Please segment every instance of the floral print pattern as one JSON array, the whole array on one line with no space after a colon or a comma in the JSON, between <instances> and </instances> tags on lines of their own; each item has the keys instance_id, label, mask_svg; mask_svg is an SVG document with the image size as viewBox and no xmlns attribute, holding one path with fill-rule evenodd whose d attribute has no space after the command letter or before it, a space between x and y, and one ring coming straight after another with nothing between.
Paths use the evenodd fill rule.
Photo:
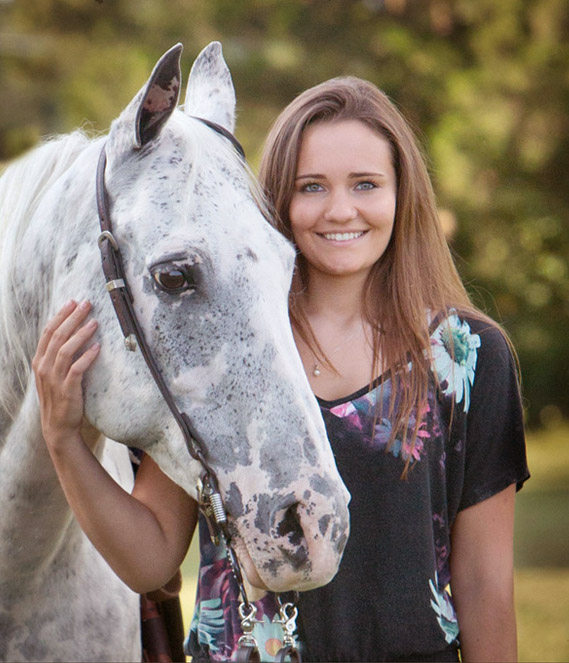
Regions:
<instances>
[{"instance_id":1,"label":"floral print pattern","mask_svg":"<svg viewBox=\"0 0 569 663\"><path fill-rule=\"evenodd\" d=\"M456 640L459 634L459 629L456 614L450 596L449 588L439 589L437 574L434 580L429 580L429 584L431 591L433 597L430 602L432 607L436 614L438 622L445 635L446 642L450 644Z\"/></svg>"},{"instance_id":2,"label":"floral print pattern","mask_svg":"<svg viewBox=\"0 0 569 663\"><path fill-rule=\"evenodd\" d=\"M433 323L430 360L433 377L425 403L412 414L406 428L392 440L392 420L389 407L393 383L386 377L371 388L364 388L347 398L332 402L319 401L337 465L352 495L352 503L366 504L355 519L339 573L329 585L300 595L299 618L305 640L301 644L308 660L351 660L350 642L366 648L358 660L391 660L405 656L402 646L409 647L408 615L413 614L412 638L417 651L442 651L459 644L459 628L450 590L450 533L455 516L464 503L471 504L480 499L480 485L492 481L498 468L502 476L506 466L514 480L527 478L527 467L523 461L523 442L506 437L495 439L493 422L505 413L510 376L496 385L489 376L486 359L478 365L482 338L470 328L482 333L484 323L464 320L453 311L446 317ZM241 631L238 613L239 594L222 546L216 547L210 542L206 524L200 518L200 543L201 561L195 612L185 650L197 660L233 661ZM270 594L256 603L258 623L254 632L263 661L273 661L282 644L282 627L273 621L278 609L275 597ZM467 427L475 377L482 394L490 389L502 406L497 410L476 408L476 423L489 422L481 435L480 427L473 446ZM512 362L496 335L484 335L485 357L492 357L491 361ZM466 455L476 458L494 456L483 477L466 477ZM362 562L360 549L368 551L368 573L361 584L357 573ZM515 457L502 462L500 454L510 444L518 444ZM405 591L390 595L400 573L406 573ZM393 542L401 541L401 531L405 531L405 547L393 551ZM410 465L409 479L400 480L406 463ZM509 414L513 418L521 416L514 402ZM361 630L365 623L369 636L362 645ZM373 578L386 586L372 585L367 578ZM391 596L390 600L378 600L376 595ZM453 411L452 427L446 418ZM342 610L334 610L339 600ZM337 619L339 628L330 625Z\"/></svg>"},{"instance_id":3,"label":"floral print pattern","mask_svg":"<svg viewBox=\"0 0 569 663\"><path fill-rule=\"evenodd\" d=\"M345 419L345 425L353 429L359 430L367 444L384 449L395 457L407 462L410 458L412 462L420 461L425 452L425 443L431 435L429 428L429 414L431 410L431 404L427 402L412 415L407 423L406 435L399 434L389 445L392 434L392 421L386 417L376 418L379 398L383 401L383 412L389 411L389 401L391 397L391 382L387 380L376 388L351 401L330 408L330 413L337 417ZM368 429L369 422L375 422L372 431ZM418 417L419 425L415 438L415 429Z\"/></svg>"},{"instance_id":4,"label":"floral print pattern","mask_svg":"<svg viewBox=\"0 0 569 663\"><path fill-rule=\"evenodd\" d=\"M468 412L470 404L470 390L474 382L477 353L481 343L479 334L472 334L468 322L460 319L456 313L452 313L440 323L431 338L431 348L433 360L433 367L445 395L453 397L457 404L463 402L463 412Z\"/></svg>"},{"instance_id":5,"label":"floral print pattern","mask_svg":"<svg viewBox=\"0 0 569 663\"><path fill-rule=\"evenodd\" d=\"M210 661L231 661L238 647L238 641L242 634L238 610L240 599L237 585L226 557L226 551L223 543L216 547L211 541L206 522L200 513L199 529L200 543L200 568L195 608L194 614L185 646L185 653L199 660L202 655ZM281 625L272 621L278 613L277 603L274 594L269 594L254 603L257 609L256 621L253 634L258 645L262 661L270 662L276 660L276 655L283 644L283 631Z\"/></svg>"}]
</instances>

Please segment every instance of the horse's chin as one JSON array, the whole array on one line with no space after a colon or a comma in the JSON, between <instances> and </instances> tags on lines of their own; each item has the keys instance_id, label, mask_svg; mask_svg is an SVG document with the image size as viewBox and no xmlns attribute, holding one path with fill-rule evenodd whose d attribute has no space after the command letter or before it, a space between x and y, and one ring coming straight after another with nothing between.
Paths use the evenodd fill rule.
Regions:
<instances>
[{"instance_id":1,"label":"horse's chin","mask_svg":"<svg viewBox=\"0 0 569 663\"><path fill-rule=\"evenodd\" d=\"M261 577L243 541L240 539L234 542L234 548L240 564L247 593L250 600L257 600L263 596L266 592L270 590ZM253 596L255 593L257 597Z\"/></svg>"},{"instance_id":2,"label":"horse's chin","mask_svg":"<svg viewBox=\"0 0 569 663\"><path fill-rule=\"evenodd\" d=\"M256 564L241 537L234 539L234 549L239 561L248 598L253 601L261 599L267 592L283 593L290 591L307 591L328 583L333 577L337 570L337 563L323 564L322 574L307 574L297 570L291 573L282 568L280 573L275 574L270 572L264 578L263 568Z\"/></svg>"}]
</instances>

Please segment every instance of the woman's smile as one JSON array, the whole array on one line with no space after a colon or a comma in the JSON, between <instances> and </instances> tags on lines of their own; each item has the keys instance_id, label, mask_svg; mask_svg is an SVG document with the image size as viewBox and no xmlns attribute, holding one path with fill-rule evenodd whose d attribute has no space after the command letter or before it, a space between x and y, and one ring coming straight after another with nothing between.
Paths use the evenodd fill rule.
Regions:
<instances>
[{"instance_id":1,"label":"woman's smile","mask_svg":"<svg viewBox=\"0 0 569 663\"><path fill-rule=\"evenodd\" d=\"M347 241L358 239L364 235L368 231L354 231L350 232L342 232L316 233L325 239L330 241L341 242L349 242Z\"/></svg>"}]
</instances>

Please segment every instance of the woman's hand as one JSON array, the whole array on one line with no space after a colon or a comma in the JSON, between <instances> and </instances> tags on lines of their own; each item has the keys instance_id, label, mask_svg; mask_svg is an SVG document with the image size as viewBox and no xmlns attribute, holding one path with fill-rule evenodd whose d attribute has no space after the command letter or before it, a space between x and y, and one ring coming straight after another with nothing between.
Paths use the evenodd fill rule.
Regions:
<instances>
[{"instance_id":1,"label":"woman's hand","mask_svg":"<svg viewBox=\"0 0 569 663\"><path fill-rule=\"evenodd\" d=\"M149 456L145 456L138 471L133 494L127 493L103 468L80 434L84 408L81 379L99 354L99 345L91 341L98 324L93 320L87 321L91 307L88 302L77 303L72 301L62 308L45 327L32 363L41 407L42 428L54 467L67 500L84 532L118 575L135 591L143 593L164 585L178 569L186 554L197 519L197 504L162 472Z\"/></svg>"},{"instance_id":2,"label":"woman's hand","mask_svg":"<svg viewBox=\"0 0 569 663\"><path fill-rule=\"evenodd\" d=\"M92 365L99 353L99 345L95 343L88 345L97 328L97 322L92 319L85 322L91 309L90 303L85 301L79 304L70 300L46 326L39 341L36 353L32 363L39 399L43 434L50 449L54 450L79 434L83 418L83 409L82 378L87 369Z\"/></svg>"}]
</instances>

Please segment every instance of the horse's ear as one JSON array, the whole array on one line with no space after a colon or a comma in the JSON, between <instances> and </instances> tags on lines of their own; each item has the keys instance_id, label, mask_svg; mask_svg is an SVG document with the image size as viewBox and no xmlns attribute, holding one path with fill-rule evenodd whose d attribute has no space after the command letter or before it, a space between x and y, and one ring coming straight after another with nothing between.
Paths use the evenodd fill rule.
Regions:
<instances>
[{"instance_id":1,"label":"horse's ear","mask_svg":"<svg viewBox=\"0 0 569 663\"><path fill-rule=\"evenodd\" d=\"M180 68L180 59L183 48L181 44L177 44L164 54L156 64L152 73L144 87L139 91L112 126L109 136L114 144L129 149L133 147L140 148L157 136L160 131L177 106L179 98L181 77Z\"/></svg>"},{"instance_id":2,"label":"horse's ear","mask_svg":"<svg viewBox=\"0 0 569 663\"><path fill-rule=\"evenodd\" d=\"M156 136L177 106L178 102L181 82L180 59L183 48L181 44L176 44L159 59L142 93L137 110L135 124L136 146L141 147Z\"/></svg>"},{"instance_id":3,"label":"horse's ear","mask_svg":"<svg viewBox=\"0 0 569 663\"><path fill-rule=\"evenodd\" d=\"M218 42L212 42L202 50L194 62L189 77L184 107L186 114L203 118L215 122L231 132L234 132L236 97L231 75L222 55L222 45Z\"/></svg>"}]
</instances>

